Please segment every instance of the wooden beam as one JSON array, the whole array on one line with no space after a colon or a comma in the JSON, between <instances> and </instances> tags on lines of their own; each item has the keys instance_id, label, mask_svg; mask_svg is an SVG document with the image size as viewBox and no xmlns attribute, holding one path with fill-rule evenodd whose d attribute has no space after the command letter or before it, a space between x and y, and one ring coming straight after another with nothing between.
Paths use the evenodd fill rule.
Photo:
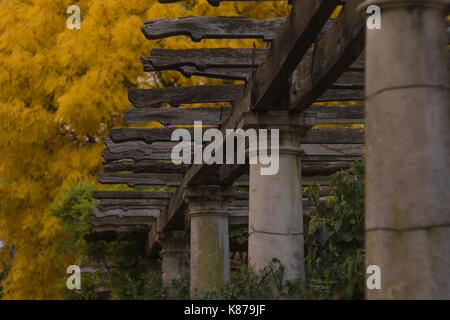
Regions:
<instances>
[{"instance_id":1,"label":"wooden beam","mask_svg":"<svg viewBox=\"0 0 450 320\"><path fill-rule=\"evenodd\" d=\"M257 69L254 76L249 81L248 86L250 91L246 90L246 94L251 94L252 110L266 110L275 106L279 106L280 102L278 97L283 88L287 85L289 78L304 55L311 46L328 20L330 16L340 2L337 0L309 0L294 2L291 12L284 25L279 37L273 42L269 52L264 60Z\"/></svg>"},{"instance_id":2,"label":"wooden beam","mask_svg":"<svg viewBox=\"0 0 450 320\"><path fill-rule=\"evenodd\" d=\"M108 226L122 226L131 225L146 226L150 227L155 221L155 217L138 217L122 218L114 216L111 216L102 218L92 217L90 223L93 227Z\"/></svg>"},{"instance_id":3,"label":"wooden beam","mask_svg":"<svg viewBox=\"0 0 450 320\"><path fill-rule=\"evenodd\" d=\"M341 120L347 120L345 119L354 120L364 120L364 105L350 105L328 106L313 105L305 110L307 111L315 113L315 119L317 124L318 122L325 123L328 121ZM333 122L328 122L329 123Z\"/></svg>"},{"instance_id":4,"label":"wooden beam","mask_svg":"<svg viewBox=\"0 0 450 320\"><path fill-rule=\"evenodd\" d=\"M184 173L189 169L189 165L184 164L178 165L173 164L169 159L168 161L140 160L143 156L135 157L133 153L122 153L123 159L138 158L135 160L119 160L108 162L104 162L103 169L105 173L121 172L146 173L150 172L155 173ZM364 153L362 144L304 144L303 147L306 150L303 159L307 161L350 161L346 158L356 160L355 157L358 157ZM233 175L227 173L233 166L225 165L220 167L220 171L226 171L220 175L228 178L220 178L224 185L229 180L234 181ZM235 170L246 170L240 165L235 165ZM170 158L169 153L166 158Z\"/></svg>"},{"instance_id":5,"label":"wooden beam","mask_svg":"<svg viewBox=\"0 0 450 320\"><path fill-rule=\"evenodd\" d=\"M133 138L138 141L131 141L120 143L114 143L110 149L103 151L102 155L105 161L104 166L105 172L129 171L138 172L146 172L151 169L151 172L155 173L180 174L186 171L188 165L176 165L170 162L172 149L180 142L157 142L148 144L144 141L139 140L145 139L145 135L141 136L137 135ZM303 140L302 145L307 148L306 155L311 156L316 156L322 154L318 151L323 148L313 146L329 146L326 150L333 149L338 150L340 145L357 144L364 144L364 128L345 128L341 127L327 128L318 127L310 130ZM120 160L127 160L132 159L135 161L117 161ZM342 122L350 122L350 120L345 120ZM161 161L151 161L156 159ZM327 119L322 121L326 123ZM136 128L127 128L131 130ZM113 152L119 150L121 152Z\"/></svg>"},{"instance_id":6,"label":"wooden beam","mask_svg":"<svg viewBox=\"0 0 450 320\"><path fill-rule=\"evenodd\" d=\"M282 1L291 3L293 1L291 0L204 0L206 1L213 6L217 6L222 2L229 1L240 2L249 1L253 2L266 1ZM183 1L185 0L158 0L158 2L165 4L169 3L173 3Z\"/></svg>"},{"instance_id":7,"label":"wooden beam","mask_svg":"<svg viewBox=\"0 0 450 320\"><path fill-rule=\"evenodd\" d=\"M154 151L152 148L160 150L171 150L172 147L179 142L170 141L171 134L165 137L165 141L158 140L159 143L155 143L153 133L159 134L157 133L161 130L153 130L156 129L164 129L162 128L114 128L110 133L111 140L114 141L114 145L111 144L110 150L116 151L135 150L143 151L143 153L150 154ZM306 135L302 141L306 144L331 144L354 143L363 143L364 128L354 128L332 127L322 128L318 128L312 128ZM141 141L137 144L130 144L128 148L122 146L128 146L128 144L123 145L120 143L128 141ZM119 146L121 147L113 150L113 146ZM177 129L177 127L170 127L166 129ZM191 136L193 139L193 132ZM117 129L114 133L112 132Z\"/></svg>"},{"instance_id":8,"label":"wooden beam","mask_svg":"<svg viewBox=\"0 0 450 320\"><path fill-rule=\"evenodd\" d=\"M159 208L164 207L169 203L169 199L114 199L101 199L96 201L96 207L101 211L105 211L105 208L115 208L119 207L123 210L130 210L127 208L146 208L150 209L155 208L159 210ZM159 211L158 214L159 216Z\"/></svg>"},{"instance_id":9,"label":"wooden beam","mask_svg":"<svg viewBox=\"0 0 450 320\"><path fill-rule=\"evenodd\" d=\"M199 69L194 66L188 65L166 69L156 70L153 71L174 70L179 72L188 78L192 76L201 76L209 78L232 80L237 80L248 81L252 75L253 69L251 68L232 68L218 67L202 69ZM358 86L358 88L364 88L364 69L354 68L356 69L349 68L349 71L344 73L333 85L333 87L338 89L347 85ZM354 67L358 67L357 63Z\"/></svg>"},{"instance_id":10,"label":"wooden beam","mask_svg":"<svg viewBox=\"0 0 450 320\"><path fill-rule=\"evenodd\" d=\"M173 106L177 106L181 104L200 103L225 102L234 102L239 96L243 87L236 85L222 85L220 86L202 86L180 87L161 88L151 89L132 89L128 91L129 100L135 107L139 108L157 106L161 105L163 103L168 103Z\"/></svg>"},{"instance_id":11,"label":"wooden beam","mask_svg":"<svg viewBox=\"0 0 450 320\"><path fill-rule=\"evenodd\" d=\"M338 89L329 89L324 92L319 98L315 99L316 102L329 102L334 101L338 102L345 101L358 101L365 100L365 90L356 88L342 88Z\"/></svg>"},{"instance_id":12,"label":"wooden beam","mask_svg":"<svg viewBox=\"0 0 450 320\"><path fill-rule=\"evenodd\" d=\"M340 170L347 169L352 165L352 161L323 161L311 162L301 161L301 168L302 176L307 177L330 175ZM231 184L242 176L249 174L249 165L247 164L245 165L224 165L220 167L220 184Z\"/></svg>"},{"instance_id":13,"label":"wooden beam","mask_svg":"<svg viewBox=\"0 0 450 320\"><path fill-rule=\"evenodd\" d=\"M190 36L193 41L197 42L203 39L230 39L253 38L261 38L265 41L271 41L277 37L285 21L285 17L260 20L239 16L220 16L214 17L192 16L177 18L159 18L145 21L141 29L147 39L152 40L181 35Z\"/></svg>"},{"instance_id":14,"label":"wooden beam","mask_svg":"<svg viewBox=\"0 0 450 320\"><path fill-rule=\"evenodd\" d=\"M86 237L86 241L90 242L94 242L99 240L112 241L117 239L118 234L131 233L134 235L138 233L143 235L147 233L150 229L151 225L146 224L140 225L135 224L129 225L125 225L103 224L105 225L92 226L92 233ZM99 236L96 234L106 234L103 236Z\"/></svg>"},{"instance_id":15,"label":"wooden beam","mask_svg":"<svg viewBox=\"0 0 450 320\"><path fill-rule=\"evenodd\" d=\"M96 199L164 199L168 200L173 196L174 192L164 191L165 192L157 191L133 191L93 191L93 198Z\"/></svg>"},{"instance_id":16,"label":"wooden beam","mask_svg":"<svg viewBox=\"0 0 450 320\"><path fill-rule=\"evenodd\" d=\"M178 186L182 180L183 174L165 174L157 173L135 174L123 173L125 174L100 174L98 179L100 183L105 184L125 184L131 187L142 185L157 185Z\"/></svg>"},{"instance_id":17,"label":"wooden beam","mask_svg":"<svg viewBox=\"0 0 450 320\"><path fill-rule=\"evenodd\" d=\"M202 121L204 125L218 125L230 114L231 107L222 107L224 108L216 107L181 107L179 108L169 108L147 109L138 109L134 108L125 110L123 118L127 124L145 123L146 122L157 121L164 125L190 125L194 124L194 121Z\"/></svg>"},{"instance_id":18,"label":"wooden beam","mask_svg":"<svg viewBox=\"0 0 450 320\"><path fill-rule=\"evenodd\" d=\"M150 160L145 159L143 160L138 160L143 156L139 155L138 159L132 160L127 160L104 162L103 165L103 171L106 173L130 171L134 173L144 173L148 172L157 173L183 173L188 170L189 166L184 164L176 165L170 160L166 161ZM127 159L128 154L123 154L123 159Z\"/></svg>"},{"instance_id":19,"label":"wooden beam","mask_svg":"<svg viewBox=\"0 0 450 320\"><path fill-rule=\"evenodd\" d=\"M103 158L107 162L123 159L145 160L171 160L171 151L179 142L155 142L148 144L143 141L135 140L137 141L129 141L118 143L108 143L107 148L102 153ZM153 164L155 169L166 170L164 169L170 170L175 169L167 165L162 161L158 161Z\"/></svg>"},{"instance_id":20,"label":"wooden beam","mask_svg":"<svg viewBox=\"0 0 450 320\"><path fill-rule=\"evenodd\" d=\"M339 16L327 34L315 44L314 49L310 50L298 66L295 71L292 77L289 98L289 109L293 111L300 112L308 107L324 93L361 54L364 48L365 42L365 15L357 8L360 4L360 0L349 0L344 7Z\"/></svg>"},{"instance_id":21,"label":"wooden beam","mask_svg":"<svg viewBox=\"0 0 450 320\"><path fill-rule=\"evenodd\" d=\"M144 71L148 72L172 69L176 67L187 66L187 65L194 66L199 70L203 70L209 68L250 68L258 66L262 61L269 50L264 48L241 48L237 49L231 48L216 48L212 49L152 49L150 56L141 57Z\"/></svg>"},{"instance_id":22,"label":"wooden beam","mask_svg":"<svg viewBox=\"0 0 450 320\"><path fill-rule=\"evenodd\" d=\"M145 128L134 128L120 127L111 129L109 137L116 143L118 143L137 140L141 140L145 142L150 144L156 142L171 142L171 136L173 131L181 127L167 127ZM191 132L191 137L193 134L193 127L183 128Z\"/></svg>"},{"instance_id":23,"label":"wooden beam","mask_svg":"<svg viewBox=\"0 0 450 320\"><path fill-rule=\"evenodd\" d=\"M158 217L161 209L165 208L168 203L157 205L143 205L145 206L139 205L106 205L96 202L96 209L100 212L106 212L109 216L115 212L119 215L123 212L123 213L136 212L136 215L140 215L139 212L153 212L152 216ZM149 202L149 200L135 200L138 201L145 201ZM158 200L152 200L153 203ZM103 201L106 202L108 201Z\"/></svg>"},{"instance_id":24,"label":"wooden beam","mask_svg":"<svg viewBox=\"0 0 450 320\"><path fill-rule=\"evenodd\" d=\"M327 128L322 128L314 128L309 131L302 141L302 145L305 144L364 144L364 129L360 128L343 128L339 127Z\"/></svg>"},{"instance_id":25,"label":"wooden beam","mask_svg":"<svg viewBox=\"0 0 450 320\"><path fill-rule=\"evenodd\" d=\"M333 84L331 87L333 89L343 89L347 88L360 89L364 89L365 87L365 73L362 71L356 71L350 70L352 71L347 71L342 74Z\"/></svg>"},{"instance_id":26,"label":"wooden beam","mask_svg":"<svg viewBox=\"0 0 450 320\"><path fill-rule=\"evenodd\" d=\"M120 206L124 208L110 208L106 210L103 210L98 207L94 207L92 211L93 216L100 222L100 218L113 217L121 218L124 220L133 221L128 218L135 218L140 217L146 218L150 217L154 218L158 216L160 212L159 207L141 208L134 208L131 206ZM150 223L155 220L150 219Z\"/></svg>"},{"instance_id":27,"label":"wooden beam","mask_svg":"<svg viewBox=\"0 0 450 320\"><path fill-rule=\"evenodd\" d=\"M133 108L125 110L123 118L127 124L134 124L155 121L167 126L174 125L193 125L195 121L202 121L204 125L220 125L229 115L231 111L231 107L182 107L180 108L175 108L139 109ZM345 106L320 106L314 105L307 110L317 112L315 120L332 120L328 123L337 123L333 120L352 119L364 120L364 107L359 105L355 106L351 105ZM109 138L108 143L111 143Z\"/></svg>"},{"instance_id":28,"label":"wooden beam","mask_svg":"<svg viewBox=\"0 0 450 320\"><path fill-rule=\"evenodd\" d=\"M235 68L231 69L225 68L207 68L203 70L199 70L194 66L182 66L178 67L172 69L179 72L183 75L188 78L192 76L200 76L210 78L229 80L240 80L247 81L250 77L252 73L252 68Z\"/></svg>"},{"instance_id":29,"label":"wooden beam","mask_svg":"<svg viewBox=\"0 0 450 320\"><path fill-rule=\"evenodd\" d=\"M153 150L148 150L148 153L146 149L146 148L150 146L145 142L136 140L137 141L130 141L121 143L117 143L109 137L105 137L104 136L103 141L108 151L112 153L120 153L124 151L138 150L142 152L150 154L151 153L156 151L154 150L158 150L156 146L159 143L157 142L154 143L155 146Z\"/></svg>"},{"instance_id":30,"label":"wooden beam","mask_svg":"<svg viewBox=\"0 0 450 320\"><path fill-rule=\"evenodd\" d=\"M144 67L144 71L151 72L167 70L176 70L182 73L185 77L190 77L194 75L214 78L234 80L243 80L247 81L251 75L254 67L260 64L267 53L271 49L259 48L216 48L214 49L183 49L179 50L167 49L153 49L149 57L141 57L142 62ZM318 36L320 38L327 33L333 23L334 19L329 19L322 28Z\"/></svg>"}]
</instances>

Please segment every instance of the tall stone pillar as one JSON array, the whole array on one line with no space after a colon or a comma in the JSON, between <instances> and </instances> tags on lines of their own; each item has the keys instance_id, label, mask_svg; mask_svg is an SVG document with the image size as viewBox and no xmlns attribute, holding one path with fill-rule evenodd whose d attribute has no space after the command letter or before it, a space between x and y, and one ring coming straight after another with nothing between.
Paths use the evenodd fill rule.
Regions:
<instances>
[{"instance_id":1,"label":"tall stone pillar","mask_svg":"<svg viewBox=\"0 0 450 320\"><path fill-rule=\"evenodd\" d=\"M184 198L188 205L188 213L190 220L190 297L194 299L196 295L206 290L220 287L229 281L230 267L228 221L228 215L227 208L232 198L233 188L228 186L207 185L188 188L185 191Z\"/></svg>"},{"instance_id":2,"label":"tall stone pillar","mask_svg":"<svg viewBox=\"0 0 450 320\"><path fill-rule=\"evenodd\" d=\"M366 264L380 266L381 289L366 289L366 296L370 299L450 299L450 217L449 204L450 198L449 175L449 112L446 17L448 13L450 0L371 0L363 3L364 12L369 5L378 5L381 9L381 29L367 30L366 75L366 214L365 222L366 234Z\"/></svg>"},{"instance_id":3,"label":"tall stone pillar","mask_svg":"<svg viewBox=\"0 0 450 320\"><path fill-rule=\"evenodd\" d=\"M186 279L188 266L187 257L187 253L185 249L184 232L182 231L172 231L172 233L160 235L159 242L163 248L161 253L162 257L162 273L163 283L168 289L167 296L172 299L177 298L179 292L178 288L174 285L174 281L182 281Z\"/></svg>"},{"instance_id":4,"label":"tall stone pillar","mask_svg":"<svg viewBox=\"0 0 450 320\"><path fill-rule=\"evenodd\" d=\"M278 259L285 268L283 280L304 280L304 248L302 202L302 191L300 157L301 151L300 145L301 139L311 127L314 121L310 113L296 114L291 114L284 112L269 112L262 114L250 114L245 117L242 127L246 128L267 129L279 129L279 171L273 175L261 175L261 168L265 166L260 163L250 165L249 208L249 263L257 272L267 266L274 258Z\"/></svg>"}]
</instances>

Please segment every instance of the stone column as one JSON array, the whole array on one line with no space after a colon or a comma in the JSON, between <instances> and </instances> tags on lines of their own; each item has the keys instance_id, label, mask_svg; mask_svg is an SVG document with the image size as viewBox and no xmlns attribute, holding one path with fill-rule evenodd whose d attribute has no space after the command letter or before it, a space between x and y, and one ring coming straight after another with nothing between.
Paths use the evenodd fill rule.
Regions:
<instances>
[{"instance_id":1,"label":"stone column","mask_svg":"<svg viewBox=\"0 0 450 320\"><path fill-rule=\"evenodd\" d=\"M311 127L314 121L310 113L296 114L290 114L286 112L269 112L262 114L250 114L245 117L243 124L243 128L270 129L279 129L279 171L273 175L262 175L260 170L263 166L260 162L250 165L249 208L249 263L256 272L267 266L274 258L278 259L285 268L283 280L304 280L304 248L302 202L302 191L300 157L301 151L300 145L301 139Z\"/></svg>"},{"instance_id":2,"label":"stone column","mask_svg":"<svg viewBox=\"0 0 450 320\"><path fill-rule=\"evenodd\" d=\"M232 200L233 188L226 186L209 185L187 188L184 194L184 198L188 205L188 213L190 220L190 294L191 298L195 298L196 294L209 289L218 288L224 285L229 279L230 268L229 245L228 220L229 215L227 211L228 204Z\"/></svg>"},{"instance_id":3,"label":"stone column","mask_svg":"<svg viewBox=\"0 0 450 320\"><path fill-rule=\"evenodd\" d=\"M381 289L365 290L368 299L450 299L450 236L449 137L448 56L446 22L450 0L370 0L362 4L364 12L369 5L379 5L381 9L381 30L367 30L366 75L366 200L366 265L379 265L381 273Z\"/></svg>"},{"instance_id":4,"label":"stone column","mask_svg":"<svg viewBox=\"0 0 450 320\"><path fill-rule=\"evenodd\" d=\"M158 241L163 248L161 253L162 257L162 273L163 283L168 289L167 296L172 299L177 298L179 293L178 288L174 285L173 281L183 281L187 275L187 256L185 248L184 231L173 231L168 234L161 234Z\"/></svg>"}]
</instances>

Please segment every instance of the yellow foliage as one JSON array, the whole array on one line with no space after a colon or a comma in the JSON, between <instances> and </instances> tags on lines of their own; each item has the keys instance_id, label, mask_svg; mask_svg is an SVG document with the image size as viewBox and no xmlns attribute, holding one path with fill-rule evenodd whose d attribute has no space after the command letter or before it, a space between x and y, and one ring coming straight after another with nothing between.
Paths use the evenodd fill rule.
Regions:
<instances>
[{"instance_id":1,"label":"yellow foliage","mask_svg":"<svg viewBox=\"0 0 450 320\"><path fill-rule=\"evenodd\" d=\"M88 178L94 179L101 167L102 138L114 126L123 125L121 115L124 109L131 107L127 98L127 88L135 83L142 87L157 85L143 72L139 56L149 54L152 47L183 48L231 46L230 47L252 46L252 40L208 40L193 44L188 37L176 37L150 42L142 35L140 29L145 19L191 15L243 15L259 18L276 17L287 13L287 5L283 2L245 3L233 2L223 3L217 8L211 7L203 0L163 5L154 0L80 0L75 2L81 9L82 21L80 30L68 30L66 8L75 1L67 0L15 0L0 2L0 177L5 181L0 186L0 239L7 248L14 247L14 256L8 276L3 282L5 299L41 299L60 298L54 291L55 284L63 277L67 266L75 263L77 256L60 255L50 249L57 243L64 240L57 219L45 217L48 206L56 196L57 190L69 177L77 179ZM195 77L186 80L174 72L166 72L160 79L180 85L223 82ZM7 255L4 249L0 251L0 261L4 261ZM267 46L260 41L255 41L257 46Z\"/></svg>"}]
</instances>

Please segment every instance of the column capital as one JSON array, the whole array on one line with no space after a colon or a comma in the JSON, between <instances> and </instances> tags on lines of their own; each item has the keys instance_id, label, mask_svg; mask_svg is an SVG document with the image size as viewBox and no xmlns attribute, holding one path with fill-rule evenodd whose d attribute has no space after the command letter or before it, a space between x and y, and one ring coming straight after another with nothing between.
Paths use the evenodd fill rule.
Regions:
<instances>
[{"instance_id":1,"label":"column capital","mask_svg":"<svg viewBox=\"0 0 450 320\"><path fill-rule=\"evenodd\" d=\"M312 127L315 123L315 112L290 113L289 111L269 111L261 113L246 112L237 127L245 130L250 129L275 129L279 130L279 144L278 151L282 154L300 155L302 152L300 145L302 139ZM255 155L256 150L248 150L249 155Z\"/></svg>"},{"instance_id":2,"label":"column capital","mask_svg":"<svg viewBox=\"0 0 450 320\"><path fill-rule=\"evenodd\" d=\"M373 5L378 5L379 7L387 9L392 8L409 6L414 5L431 7L435 7L439 9L450 9L450 0L366 0L360 5L360 9L365 11L368 6Z\"/></svg>"},{"instance_id":3,"label":"column capital","mask_svg":"<svg viewBox=\"0 0 450 320\"><path fill-rule=\"evenodd\" d=\"M246 129L252 128L257 129L276 129L285 130L283 129L294 130L306 133L315 123L315 112L290 113L289 111L268 111L263 113L246 112L236 127Z\"/></svg>"},{"instance_id":4,"label":"column capital","mask_svg":"<svg viewBox=\"0 0 450 320\"><path fill-rule=\"evenodd\" d=\"M235 190L235 187L231 186L211 185L203 185L199 186L194 186L186 188L183 194L183 198L188 205L188 212L189 216L204 214L224 215L228 216L227 208L229 203L232 201Z\"/></svg>"}]
</instances>

